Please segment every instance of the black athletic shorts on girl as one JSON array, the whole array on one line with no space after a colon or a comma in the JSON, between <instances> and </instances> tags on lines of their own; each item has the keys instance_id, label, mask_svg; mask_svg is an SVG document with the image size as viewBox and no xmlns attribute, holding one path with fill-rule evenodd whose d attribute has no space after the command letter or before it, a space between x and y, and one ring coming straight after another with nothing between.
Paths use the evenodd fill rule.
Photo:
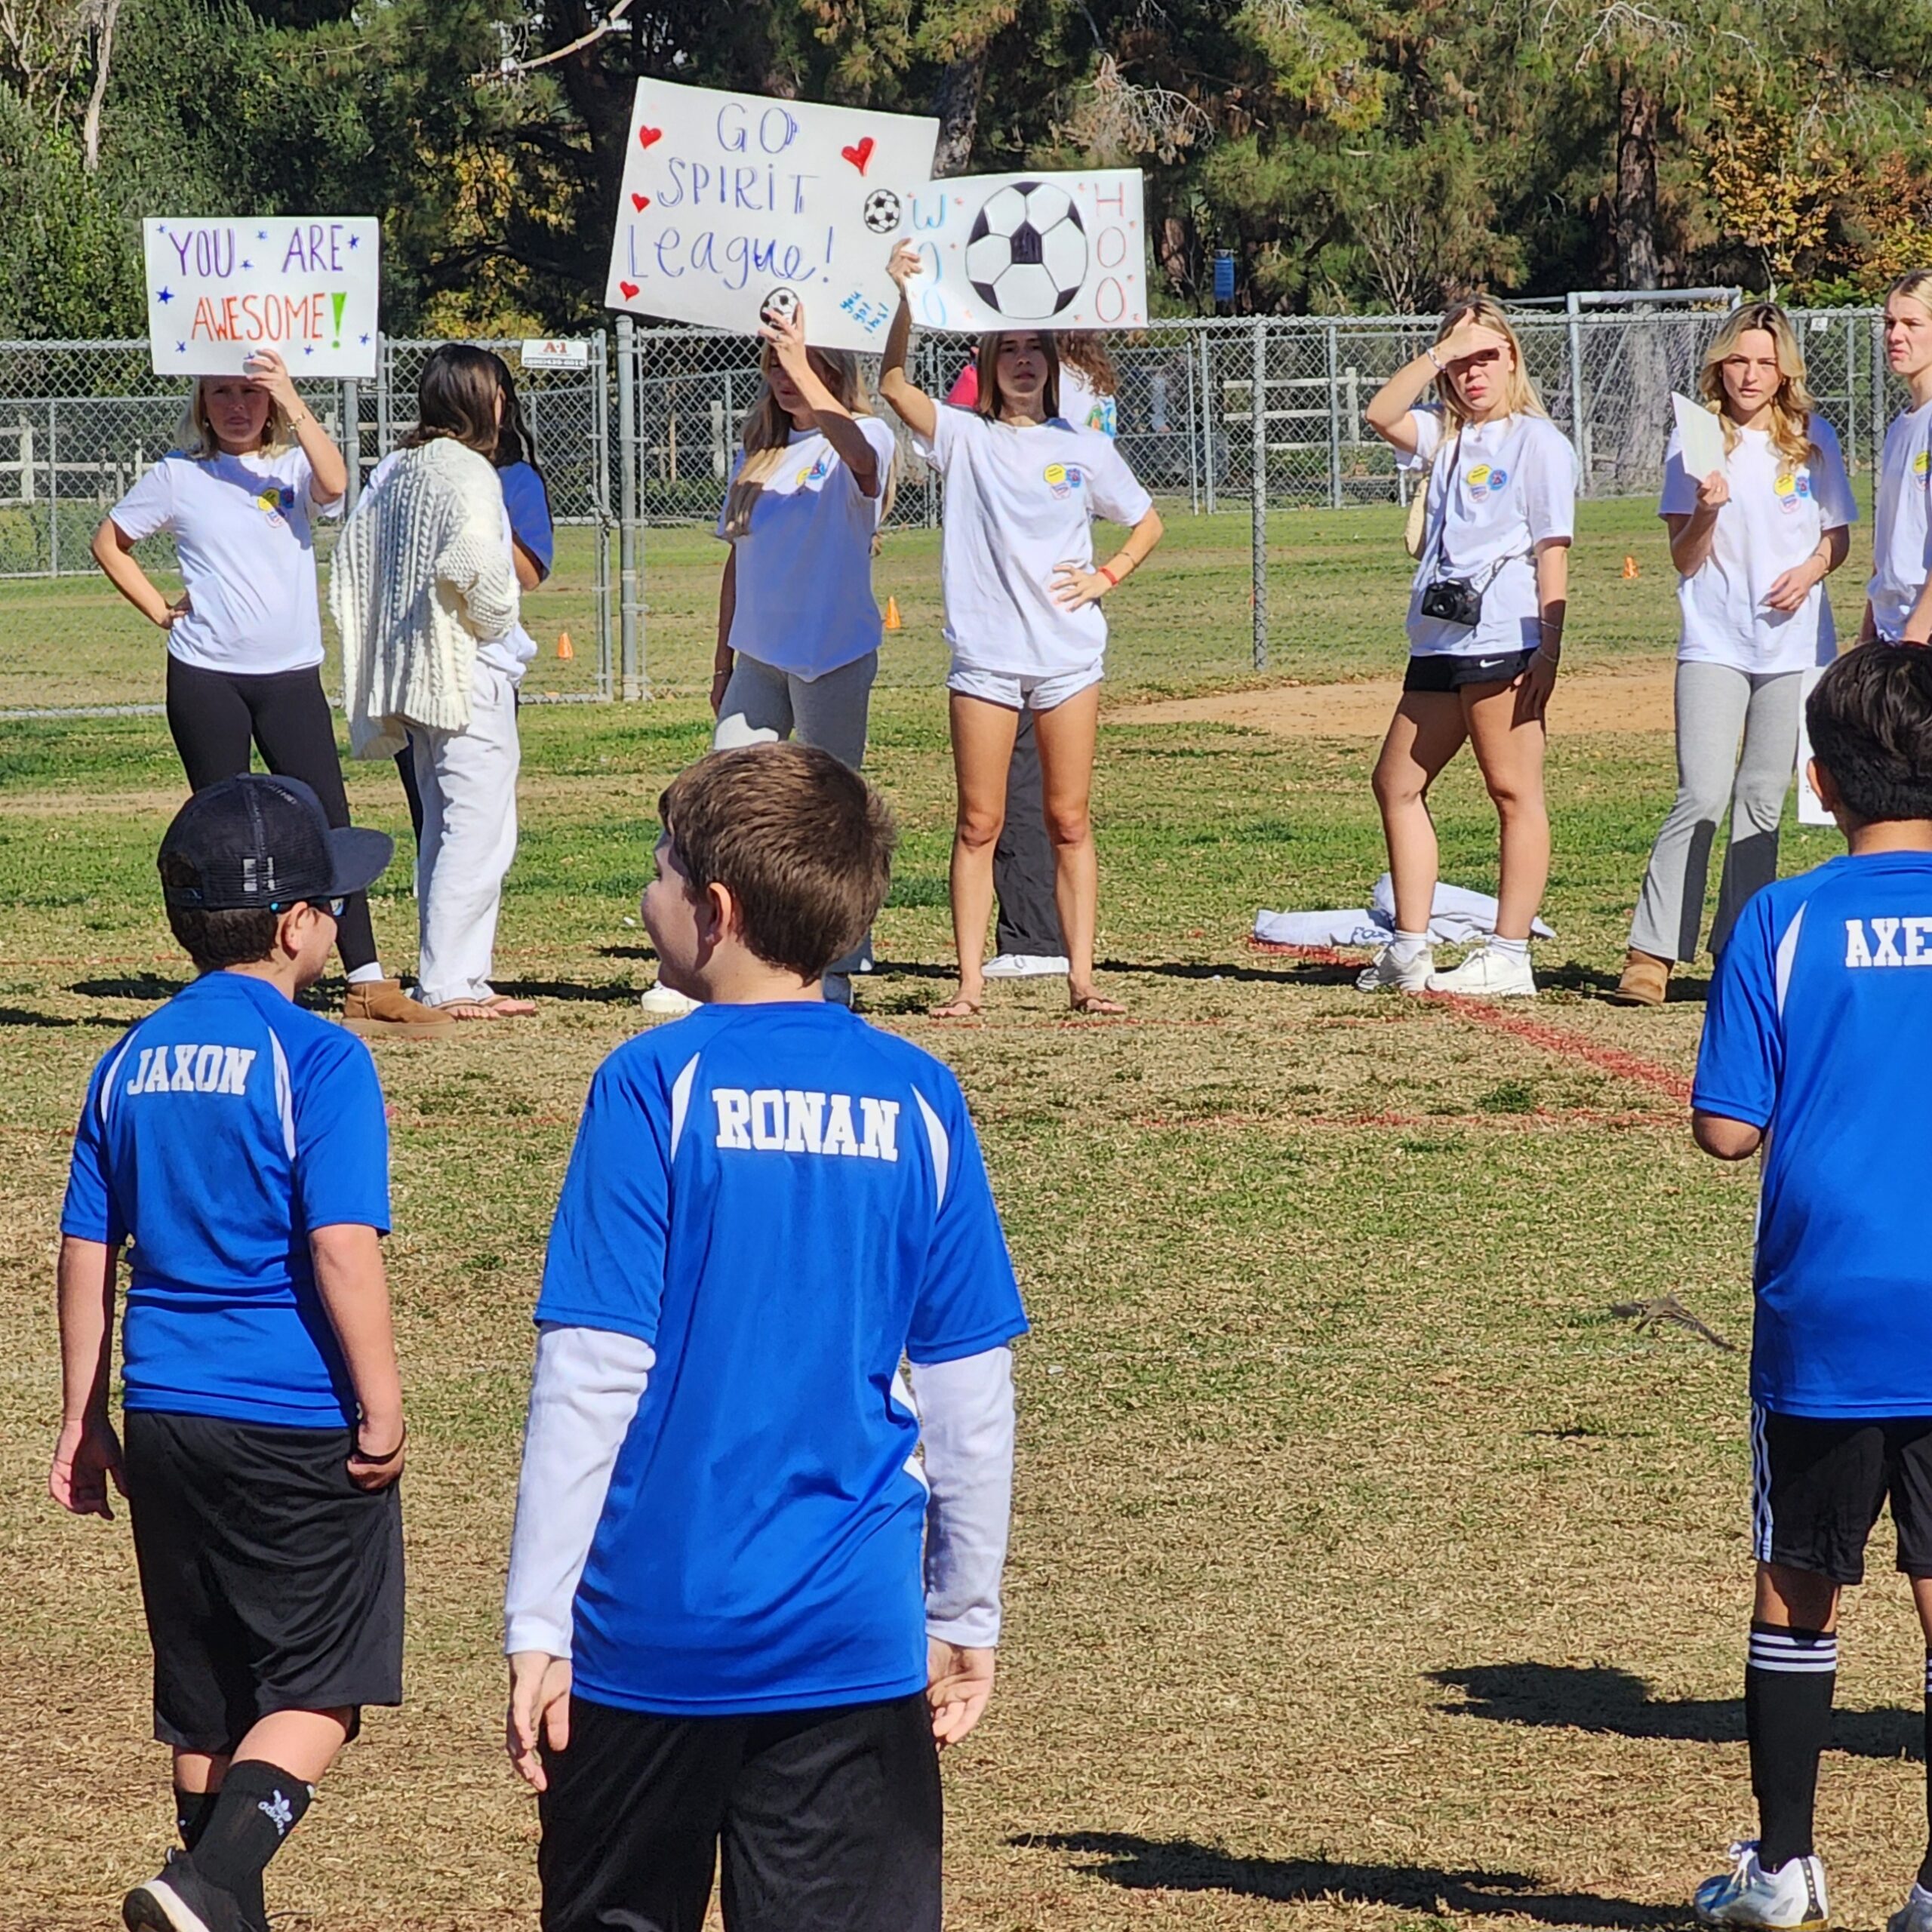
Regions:
<instances>
[{"instance_id":1,"label":"black athletic shorts on girl","mask_svg":"<svg viewBox=\"0 0 1932 1932\"><path fill-rule=\"evenodd\" d=\"M1897 1568L1908 1577L1932 1578L1932 1417L1822 1419L1777 1414L1754 1404L1752 1419L1754 1552L1758 1560L1825 1577L1841 1586L1863 1583L1866 1546L1882 1509L1889 1501L1897 1536Z\"/></svg>"},{"instance_id":2,"label":"black athletic shorts on girl","mask_svg":"<svg viewBox=\"0 0 1932 1932\"><path fill-rule=\"evenodd\" d=\"M349 1429L289 1428L139 1409L125 1415L125 1460L133 1536L154 1658L155 1737L174 1749L225 1755L259 1718L278 1710L324 1710L401 1703L405 1572L398 1487L371 1493L358 1489L346 1472L353 1439Z\"/></svg>"},{"instance_id":3,"label":"black athletic shorts on girl","mask_svg":"<svg viewBox=\"0 0 1932 1932\"><path fill-rule=\"evenodd\" d=\"M543 1932L595 1932L618 1926L649 1932L702 1932L716 1871L727 1932L940 1932L942 1798L935 1743L925 1697L917 1694L881 1703L780 1713L691 1718L654 1715L572 1699L568 1748L543 1753L548 1788L540 1797Z\"/></svg>"},{"instance_id":4,"label":"black athletic shorts on girl","mask_svg":"<svg viewBox=\"0 0 1932 1932\"><path fill-rule=\"evenodd\" d=\"M1412 655L1409 660L1402 688L1406 693L1449 694L1473 685L1513 682L1527 671L1536 651L1526 650L1477 657L1444 654Z\"/></svg>"}]
</instances>

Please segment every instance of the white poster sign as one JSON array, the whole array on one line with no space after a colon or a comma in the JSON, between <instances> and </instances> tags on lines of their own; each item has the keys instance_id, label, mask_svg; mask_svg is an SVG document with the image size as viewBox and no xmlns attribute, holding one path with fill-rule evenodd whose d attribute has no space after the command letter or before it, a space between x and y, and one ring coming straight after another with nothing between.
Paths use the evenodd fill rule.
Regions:
<instances>
[{"instance_id":1,"label":"white poster sign","mask_svg":"<svg viewBox=\"0 0 1932 1932\"><path fill-rule=\"evenodd\" d=\"M143 232L151 357L155 374L192 376L239 374L252 350L265 346L278 351L295 377L374 377L377 368L380 224L368 216L144 220Z\"/></svg>"},{"instance_id":2,"label":"white poster sign","mask_svg":"<svg viewBox=\"0 0 1932 1932\"><path fill-rule=\"evenodd\" d=\"M591 345L588 339L525 339L521 347L520 361L524 368L583 370L589 367Z\"/></svg>"},{"instance_id":3,"label":"white poster sign","mask_svg":"<svg viewBox=\"0 0 1932 1932\"><path fill-rule=\"evenodd\" d=\"M1020 328L1092 330L1141 328L1147 324L1146 251L1140 173L1132 170L961 177L929 183L915 192L908 206L904 232L921 251L924 272L912 290L915 317L924 328L973 333Z\"/></svg>"},{"instance_id":4,"label":"white poster sign","mask_svg":"<svg viewBox=\"0 0 1932 1932\"><path fill-rule=\"evenodd\" d=\"M1679 438L1681 457L1687 475L1697 484L1715 472L1723 472L1727 469L1723 430L1718 417L1698 402L1673 391L1672 398L1675 427Z\"/></svg>"},{"instance_id":5,"label":"white poster sign","mask_svg":"<svg viewBox=\"0 0 1932 1932\"><path fill-rule=\"evenodd\" d=\"M898 297L885 267L913 186L931 177L939 131L937 120L739 94L643 79L637 85L605 300L611 308L755 334L765 310L804 311L808 339L817 346L863 351L881 346Z\"/></svg>"},{"instance_id":6,"label":"white poster sign","mask_svg":"<svg viewBox=\"0 0 1932 1932\"><path fill-rule=\"evenodd\" d=\"M1836 823L1819 798L1810 781L1809 770L1812 752L1804 709L1801 708L1796 769L1798 783L1798 820L1801 825L1832 827ZM1802 694L1805 706L1827 666L1814 666L1804 674Z\"/></svg>"}]
</instances>

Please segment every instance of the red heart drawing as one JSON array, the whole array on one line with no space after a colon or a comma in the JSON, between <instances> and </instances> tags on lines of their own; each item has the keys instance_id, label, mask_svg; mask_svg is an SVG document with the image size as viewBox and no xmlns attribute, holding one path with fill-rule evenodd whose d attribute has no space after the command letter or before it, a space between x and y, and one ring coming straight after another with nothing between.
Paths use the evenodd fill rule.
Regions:
<instances>
[{"instance_id":1,"label":"red heart drawing","mask_svg":"<svg viewBox=\"0 0 1932 1932\"><path fill-rule=\"evenodd\" d=\"M639 285L629 281L620 281L620 291L626 300L634 300L639 293Z\"/></svg>"},{"instance_id":2,"label":"red heart drawing","mask_svg":"<svg viewBox=\"0 0 1932 1932\"><path fill-rule=\"evenodd\" d=\"M641 126L638 130L638 137L641 147L648 149L662 138L663 131L661 128Z\"/></svg>"},{"instance_id":3,"label":"red heart drawing","mask_svg":"<svg viewBox=\"0 0 1932 1932\"><path fill-rule=\"evenodd\" d=\"M651 205L651 198L645 195L633 192L630 197L637 211L642 212Z\"/></svg>"},{"instance_id":4,"label":"red heart drawing","mask_svg":"<svg viewBox=\"0 0 1932 1932\"><path fill-rule=\"evenodd\" d=\"M864 137L855 146L846 146L841 149L842 156L863 175L875 149L875 144L872 137Z\"/></svg>"}]
</instances>

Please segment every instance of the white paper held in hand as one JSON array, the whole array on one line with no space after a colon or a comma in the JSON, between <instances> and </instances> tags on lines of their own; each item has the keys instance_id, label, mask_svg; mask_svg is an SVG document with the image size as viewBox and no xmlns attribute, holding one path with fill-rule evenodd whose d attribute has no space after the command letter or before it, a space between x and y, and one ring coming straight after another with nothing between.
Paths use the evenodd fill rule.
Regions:
<instances>
[{"instance_id":1,"label":"white paper held in hand","mask_svg":"<svg viewBox=\"0 0 1932 1932\"><path fill-rule=\"evenodd\" d=\"M1673 391L1672 401L1685 472L1698 484L1713 472L1722 472L1727 465L1722 427L1718 418L1702 405Z\"/></svg>"}]
</instances>

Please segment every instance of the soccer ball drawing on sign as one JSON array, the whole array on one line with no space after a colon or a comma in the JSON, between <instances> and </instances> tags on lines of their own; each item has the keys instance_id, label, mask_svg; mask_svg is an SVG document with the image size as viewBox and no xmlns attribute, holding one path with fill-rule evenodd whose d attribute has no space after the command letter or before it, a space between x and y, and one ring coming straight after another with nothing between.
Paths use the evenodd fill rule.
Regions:
<instances>
[{"instance_id":1,"label":"soccer ball drawing on sign","mask_svg":"<svg viewBox=\"0 0 1932 1932\"><path fill-rule=\"evenodd\" d=\"M793 321L798 316L801 306L801 300L796 292L789 288L780 287L769 294L761 305L760 312L761 318L768 322Z\"/></svg>"},{"instance_id":2,"label":"soccer ball drawing on sign","mask_svg":"<svg viewBox=\"0 0 1932 1932\"><path fill-rule=\"evenodd\" d=\"M868 195L863 205L862 218L869 231L882 235L896 232L901 223L902 205L900 196L892 190L881 188Z\"/></svg>"},{"instance_id":3,"label":"soccer ball drawing on sign","mask_svg":"<svg viewBox=\"0 0 1932 1932\"><path fill-rule=\"evenodd\" d=\"M1089 246L1083 223L1071 196L1057 184L1023 181L1001 188L988 199L975 218L965 252L966 276L980 299L1005 318L1017 321L1043 321L1060 313L1075 300L1087 275Z\"/></svg>"}]
</instances>

